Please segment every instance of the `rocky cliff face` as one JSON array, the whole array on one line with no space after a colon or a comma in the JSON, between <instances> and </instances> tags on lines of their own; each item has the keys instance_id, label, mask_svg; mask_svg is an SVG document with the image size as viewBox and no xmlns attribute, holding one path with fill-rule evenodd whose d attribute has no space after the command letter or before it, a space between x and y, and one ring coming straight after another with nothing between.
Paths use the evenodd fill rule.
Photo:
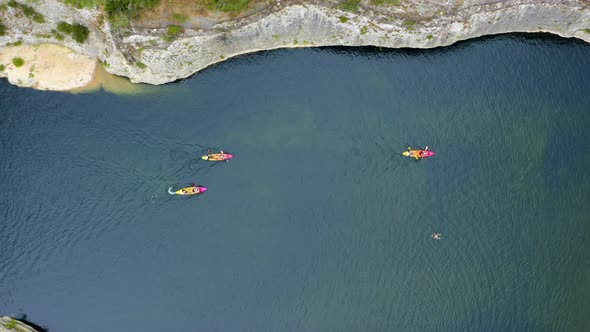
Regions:
<instances>
[{"instance_id":1,"label":"rocky cliff face","mask_svg":"<svg viewBox=\"0 0 590 332\"><path fill-rule=\"evenodd\" d=\"M581 0L510 0L502 1L480 0L401 0L400 5L374 5L368 0L363 1L355 13L339 9L337 1L300 1L296 4L270 0L261 10L247 16L195 29L187 28L170 39L165 27L141 28L138 23L133 29L123 32L113 29L98 9L76 9L54 0L36 0L34 8L45 17L45 23L36 23L24 15L18 15L18 9L5 6L0 11L0 17L7 28L6 35L0 38L0 45L22 41L27 44L53 43L66 46L81 54L100 61L110 73L129 77L134 82L161 84L187 77L210 65L239 54L278 48L324 46L334 45L427 48L449 45L457 41L487 35L511 32L549 32L565 37L574 37L590 42L590 2ZM59 41L52 31L60 21L83 24L91 29L88 40L80 45L69 37ZM12 65L8 64L0 76L10 76Z\"/></svg>"},{"instance_id":2,"label":"rocky cliff face","mask_svg":"<svg viewBox=\"0 0 590 332\"><path fill-rule=\"evenodd\" d=\"M37 331L28 325L18 320L15 320L9 317L5 316L1 316L0 319L0 332L37 332Z\"/></svg>"}]
</instances>

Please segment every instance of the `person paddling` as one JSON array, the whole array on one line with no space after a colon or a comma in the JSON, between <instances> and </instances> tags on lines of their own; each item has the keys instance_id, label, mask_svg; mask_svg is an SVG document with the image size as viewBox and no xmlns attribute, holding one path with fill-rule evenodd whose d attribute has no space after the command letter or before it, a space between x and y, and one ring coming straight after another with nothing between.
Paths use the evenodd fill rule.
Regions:
<instances>
[{"instance_id":1,"label":"person paddling","mask_svg":"<svg viewBox=\"0 0 590 332\"><path fill-rule=\"evenodd\" d=\"M207 155L203 156L202 159L205 160L209 160L211 155L216 154L222 154L222 155L226 153L222 150L221 149L219 153L218 153L214 151L210 150L207 150Z\"/></svg>"},{"instance_id":2,"label":"person paddling","mask_svg":"<svg viewBox=\"0 0 590 332\"><path fill-rule=\"evenodd\" d=\"M420 151L420 156L422 157L426 155L427 154L426 151L428 150L428 146L426 146L425 149Z\"/></svg>"}]
</instances>

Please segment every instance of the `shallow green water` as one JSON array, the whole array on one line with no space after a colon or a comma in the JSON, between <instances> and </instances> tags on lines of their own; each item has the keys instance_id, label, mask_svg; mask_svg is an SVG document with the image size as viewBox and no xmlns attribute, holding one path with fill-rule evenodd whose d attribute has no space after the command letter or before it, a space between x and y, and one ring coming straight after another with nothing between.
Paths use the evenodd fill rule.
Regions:
<instances>
[{"instance_id":1,"label":"shallow green water","mask_svg":"<svg viewBox=\"0 0 590 332\"><path fill-rule=\"evenodd\" d=\"M590 286L590 186L588 146L590 142L590 46L579 42L542 37L500 36L428 51L327 48L265 52L229 60L186 80L154 89L155 93L132 97L101 93L74 95L18 89L0 81L0 182L5 189L0 195L0 314L27 314L29 319L56 332L103 331L589 331ZM236 154L235 160L213 166L197 161L203 150L200 146L222 148ZM166 188L194 182L210 188L202 197L188 199L167 195ZM437 156L417 162L400 155L407 146L429 145ZM443 233L440 242L429 238L434 233Z\"/></svg>"}]
</instances>

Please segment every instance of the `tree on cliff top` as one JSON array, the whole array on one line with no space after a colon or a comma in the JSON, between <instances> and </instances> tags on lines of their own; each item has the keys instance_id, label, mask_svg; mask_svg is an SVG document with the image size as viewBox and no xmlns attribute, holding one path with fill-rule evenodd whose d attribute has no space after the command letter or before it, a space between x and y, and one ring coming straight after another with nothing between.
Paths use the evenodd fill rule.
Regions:
<instances>
[{"instance_id":1,"label":"tree on cliff top","mask_svg":"<svg viewBox=\"0 0 590 332\"><path fill-rule=\"evenodd\" d=\"M67 4L71 5L78 8L87 8L102 7L107 14L112 26L116 28L125 27L129 26L131 20L135 19L138 15L140 10L145 9L150 9L156 6L160 3L160 0L62 0Z\"/></svg>"},{"instance_id":2,"label":"tree on cliff top","mask_svg":"<svg viewBox=\"0 0 590 332\"><path fill-rule=\"evenodd\" d=\"M70 35L75 41L81 44L85 42L89 35L89 29L83 25L77 24L70 24L66 22L59 22L57 25L57 31Z\"/></svg>"},{"instance_id":3,"label":"tree on cliff top","mask_svg":"<svg viewBox=\"0 0 590 332\"><path fill-rule=\"evenodd\" d=\"M112 9L116 9L117 11L126 12L139 9L146 8L152 8L160 2L160 0L62 0L67 4L80 8L90 8L94 7L101 6L105 8L105 10L109 11L108 7Z\"/></svg>"}]
</instances>

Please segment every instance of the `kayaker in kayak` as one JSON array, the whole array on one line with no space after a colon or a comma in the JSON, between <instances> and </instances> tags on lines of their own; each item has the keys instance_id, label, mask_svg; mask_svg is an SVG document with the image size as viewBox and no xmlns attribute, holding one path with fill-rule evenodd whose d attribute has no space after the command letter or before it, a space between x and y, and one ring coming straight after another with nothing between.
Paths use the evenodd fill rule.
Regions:
<instances>
[{"instance_id":1,"label":"kayaker in kayak","mask_svg":"<svg viewBox=\"0 0 590 332\"><path fill-rule=\"evenodd\" d=\"M203 160L216 162L219 161L227 161L232 158L233 158L233 154L227 153L222 150L219 151L221 152L217 152L210 150L208 150L208 154L201 157Z\"/></svg>"},{"instance_id":2,"label":"kayaker in kayak","mask_svg":"<svg viewBox=\"0 0 590 332\"><path fill-rule=\"evenodd\" d=\"M420 151L420 156L423 157L427 155L428 146L426 146L425 149Z\"/></svg>"},{"instance_id":3,"label":"kayaker in kayak","mask_svg":"<svg viewBox=\"0 0 590 332\"><path fill-rule=\"evenodd\" d=\"M209 155L213 153L210 152L212 152L211 150L207 150L207 155L206 155L202 157L204 161L205 160L209 160ZM220 155L221 154L225 154L226 153L222 151L224 150L219 150ZM217 154L217 152L213 152L216 154Z\"/></svg>"},{"instance_id":4,"label":"kayaker in kayak","mask_svg":"<svg viewBox=\"0 0 590 332\"><path fill-rule=\"evenodd\" d=\"M198 186L193 183L191 185L184 188L181 188L175 191L172 191L172 187L168 188L168 193L172 195L176 194L177 195L184 195L189 196L194 195L201 194L207 190L207 188L202 186Z\"/></svg>"},{"instance_id":5,"label":"kayaker in kayak","mask_svg":"<svg viewBox=\"0 0 590 332\"><path fill-rule=\"evenodd\" d=\"M418 149L414 150L413 151L411 147L408 147L408 151L405 151L401 154L408 157L416 158L414 159L418 160L433 156L434 154L435 153L429 150L427 145L424 149Z\"/></svg>"},{"instance_id":6,"label":"kayaker in kayak","mask_svg":"<svg viewBox=\"0 0 590 332\"><path fill-rule=\"evenodd\" d=\"M442 235L439 233L435 233L431 235L432 238L436 240L440 240Z\"/></svg>"}]
</instances>

